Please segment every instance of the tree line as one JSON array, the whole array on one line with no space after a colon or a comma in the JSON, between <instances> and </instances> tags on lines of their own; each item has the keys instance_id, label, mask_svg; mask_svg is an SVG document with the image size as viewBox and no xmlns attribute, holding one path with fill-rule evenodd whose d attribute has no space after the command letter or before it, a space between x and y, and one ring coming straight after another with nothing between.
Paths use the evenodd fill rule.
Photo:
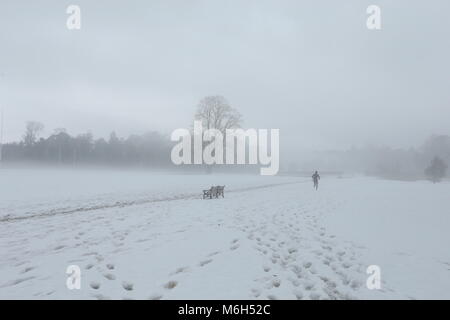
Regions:
<instances>
[{"instance_id":1,"label":"tree line","mask_svg":"<svg viewBox=\"0 0 450 320\"><path fill-rule=\"evenodd\" d=\"M173 166L170 155L174 144L169 137L154 131L141 135L131 135L127 138L119 138L113 131L108 139L100 138L95 140L91 132L74 136L70 135L65 128L55 129L53 133L46 138L40 137L44 127L42 123L30 120L27 124L21 141L3 145L1 152L3 162L33 162L55 164L96 164L129 165L159 167ZM240 113L230 105L223 96L216 95L205 97L199 101L194 119L201 120L206 129L216 128L223 133L228 129L239 127L242 120ZM211 172L211 166L206 166L207 171Z\"/></svg>"},{"instance_id":2,"label":"tree line","mask_svg":"<svg viewBox=\"0 0 450 320\"><path fill-rule=\"evenodd\" d=\"M91 133L87 133L74 136L70 135L65 129L57 129L46 138L40 136L44 128L42 123L31 121L26 123L26 129L21 141L3 145L2 156L4 162L33 162L53 164L102 164L148 166L170 166L170 152L172 145L170 138L155 131L140 135L131 135L127 138L119 138L113 131L107 139L101 138L95 139Z\"/></svg>"},{"instance_id":3,"label":"tree line","mask_svg":"<svg viewBox=\"0 0 450 320\"><path fill-rule=\"evenodd\" d=\"M320 151L307 155L302 155L299 161L299 165L295 163L289 163L289 170L311 171L316 168L330 172L339 172L362 173L367 175L396 180L406 180L410 181L415 180L428 179L434 182L438 182L447 177L447 170L450 166L450 136L446 135L432 135L420 146L406 149L383 146L368 145L360 147L355 147L345 150L338 150Z\"/></svg>"},{"instance_id":4,"label":"tree line","mask_svg":"<svg viewBox=\"0 0 450 320\"><path fill-rule=\"evenodd\" d=\"M100 138L95 140L91 132L74 136L70 135L65 129L56 129L48 138L40 137L45 125L35 121L31 121L26 124L25 132L21 141L2 145L1 152L3 162L36 162L52 164L69 164L73 165L92 164L129 165L155 167L173 167L171 160L171 151L174 144L169 137L154 131L141 135L131 135L127 138L119 138L113 131L108 139ZM425 177L434 182L438 182L446 177L448 168L450 164L450 136L444 135L433 135L422 146L416 149L412 148L407 150L384 147L352 148L346 151L332 151L322 152L308 160L304 155L286 171L293 172L297 171L299 162L309 168L331 168L336 171L359 172L391 179L420 179ZM201 120L206 129L215 128L222 132L232 128L240 128L242 121L242 115L227 102L223 96L207 96L200 101L193 119ZM212 166L206 166L206 171L211 172Z\"/></svg>"}]
</instances>

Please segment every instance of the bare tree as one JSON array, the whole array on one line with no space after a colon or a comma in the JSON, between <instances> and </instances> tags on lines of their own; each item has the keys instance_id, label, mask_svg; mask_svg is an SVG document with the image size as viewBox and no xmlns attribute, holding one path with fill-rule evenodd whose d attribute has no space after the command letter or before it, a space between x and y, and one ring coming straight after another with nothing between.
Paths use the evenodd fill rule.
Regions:
<instances>
[{"instance_id":1,"label":"bare tree","mask_svg":"<svg viewBox=\"0 0 450 320\"><path fill-rule=\"evenodd\" d=\"M222 132L224 136L226 129L238 128L241 124L242 118L241 114L235 109L231 107L227 100L222 96L215 95L217 96L208 96L204 98L199 102L195 116L195 120L202 120L203 126L207 129L217 129Z\"/></svg>"},{"instance_id":2,"label":"bare tree","mask_svg":"<svg viewBox=\"0 0 450 320\"><path fill-rule=\"evenodd\" d=\"M44 128L44 126L42 123L34 121L28 121L26 125L26 131L23 137L23 141L26 146L30 146L36 143L37 138Z\"/></svg>"},{"instance_id":3,"label":"bare tree","mask_svg":"<svg viewBox=\"0 0 450 320\"><path fill-rule=\"evenodd\" d=\"M232 108L226 99L222 96L217 95L215 96L208 96L204 98L199 102L195 116L195 120L200 120L204 129L216 129L220 131L225 139L227 129L239 128L242 121L242 116L236 109ZM212 173L212 165L206 165L206 173ZM207 146L205 141L203 144L203 149Z\"/></svg>"}]
</instances>

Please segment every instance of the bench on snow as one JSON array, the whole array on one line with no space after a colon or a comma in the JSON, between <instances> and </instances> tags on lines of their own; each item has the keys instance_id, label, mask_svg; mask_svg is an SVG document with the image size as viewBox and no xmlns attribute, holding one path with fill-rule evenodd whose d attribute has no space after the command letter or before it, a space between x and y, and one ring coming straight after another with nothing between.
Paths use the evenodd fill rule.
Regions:
<instances>
[{"instance_id":1,"label":"bench on snow","mask_svg":"<svg viewBox=\"0 0 450 320\"><path fill-rule=\"evenodd\" d=\"M217 198L220 196L224 197L224 190L225 186L213 186L209 189L205 190L203 190L203 199L210 198L208 199L212 199L213 197Z\"/></svg>"}]
</instances>

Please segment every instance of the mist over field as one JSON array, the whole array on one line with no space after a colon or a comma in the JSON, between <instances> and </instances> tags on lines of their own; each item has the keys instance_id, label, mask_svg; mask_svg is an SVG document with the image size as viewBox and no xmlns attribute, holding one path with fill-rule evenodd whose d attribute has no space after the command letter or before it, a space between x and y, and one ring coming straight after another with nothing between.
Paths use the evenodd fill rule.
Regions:
<instances>
[{"instance_id":1,"label":"mist over field","mask_svg":"<svg viewBox=\"0 0 450 320\"><path fill-rule=\"evenodd\" d=\"M2 0L0 8L0 299L299 299L450 299L449 211L450 117L448 14L450 3L444 0L348 1L248 0L134 1L79 0L72 4L54 0Z\"/></svg>"}]
</instances>

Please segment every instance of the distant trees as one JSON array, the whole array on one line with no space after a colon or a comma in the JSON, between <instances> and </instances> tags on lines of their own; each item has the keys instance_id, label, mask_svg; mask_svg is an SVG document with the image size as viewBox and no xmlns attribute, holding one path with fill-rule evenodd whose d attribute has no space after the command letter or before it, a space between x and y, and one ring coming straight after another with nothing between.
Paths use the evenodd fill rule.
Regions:
<instances>
[{"instance_id":1,"label":"distant trees","mask_svg":"<svg viewBox=\"0 0 450 320\"><path fill-rule=\"evenodd\" d=\"M431 163L425 170L425 174L427 177L429 179L434 183L441 181L445 176L446 175L447 165L442 159L436 156L437 157L434 157Z\"/></svg>"},{"instance_id":2,"label":"distant trees","mask_svg":"<svg viewBox=\"0 0 450 320\"><path fill-rule=\"evenodd\" d=\"M347 150L336 150L309 152L304 152L298 160L293 157L287 157L288 162L283 163L283 168L289 167L289 162L296 162L299 166L298 170L303 171L309 171L321 166L322 170L358 173L389 179L409 181L414 181L424 179L429 179L431 172L435 172L435 168L427 171L429 174L425 174L425 168L429 167L434 157L437 156L447 167L450 168L450 135L434 135L426 139L424 143L416 147L404 148L393 148L385 146L375 145L368 145L360 147L354 146Z\"/></svg>"},{"instance_id":3,"label":"distant trees","mask_svg":"<svg viewBox=\"0 0 450 320\"><path fill-rule=\"evenodd\" d=\"M83 164L99 164L122 165L145 166L166 166L171 165L170 154L172 143L167 137L156 132L151 132L140 136L133 135L126 139L120 138L113 132L107 141L102 138L95 140L90 132L76 136L72 136L63 128L56 129L51 135L46 138L39 137L44 127L42 123L31 121L27 122L25 131L22 141L3 145L3 160L6 162L37 162L53 164L68 164L72 165Z\"/></svg>"},{"instance_id":4,"label":"distant trees","mask_svg":"<svg viewBox=\"0 0 450 320\"><path fill-rule=\"evenodd\" d=\"M447 168L450 163L450 136L442 135L433 135L425 142L421 149L424 155L435 155L431 162L429 166L425 169L424 173L427 178L435 183L443 179L446 175Z\"/></svg>"},{"instance_id":5,"label":"distant trees","mask_svg":"<svg viewBox=\"0 0 450 320\"><path fill-rule=\"evenodd\" d=\"M425 154L430 155L437 156L441 159L448 164L450 163L450 136L444 135L433 135L429 137L421 147L421 151Z\"/></svg>"}]
</instances>

